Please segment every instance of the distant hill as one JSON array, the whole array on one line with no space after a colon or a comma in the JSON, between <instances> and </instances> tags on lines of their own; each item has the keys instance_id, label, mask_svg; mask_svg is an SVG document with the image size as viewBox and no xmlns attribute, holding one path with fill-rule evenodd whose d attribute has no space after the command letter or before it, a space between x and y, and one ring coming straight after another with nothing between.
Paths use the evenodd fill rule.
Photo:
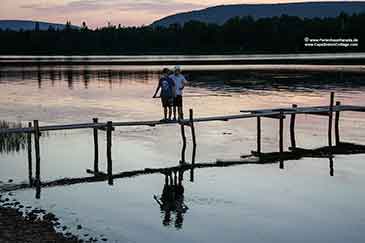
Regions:
<instances>
[{"instance_id":1,"label":"distant hill","mask_svg":"<svg viewBox=\"0 0 365 243\"><path fill-rule=\"evenodd\" d=\"M19 20L0 20L0 29L4 30L8 29L16 31L18 31L22 29L25 30L34 30L36 25L37 21ZM38 21L40 30L48 30L51 25L54 29L58 29L61 30L65 28L65 24L60 24L43 22L39 22ZM80 27L72 25L72 28L78 29Z\"/></svg>"},{"instance_id":2,"label":"distant hill","mask_svg":"<svg viewBox=\"0 0 365 243\"><path fill-rule=\"evenodd\" d=\"M250 4L228 5L222 5L201 10L183 13L172 15L156 21L151 26L168 26L176 23L183 24L192 20L209 23L222 24L231 18L238 16L251 16L254 18L258 18L280 16L284 14L294 16L311 18L318 17L336 17L342 12L350 14L362 12L365 12L365 1L343 1L339 2L311 2L295 3L273 4Z\"/></svg>"}]
</instances>

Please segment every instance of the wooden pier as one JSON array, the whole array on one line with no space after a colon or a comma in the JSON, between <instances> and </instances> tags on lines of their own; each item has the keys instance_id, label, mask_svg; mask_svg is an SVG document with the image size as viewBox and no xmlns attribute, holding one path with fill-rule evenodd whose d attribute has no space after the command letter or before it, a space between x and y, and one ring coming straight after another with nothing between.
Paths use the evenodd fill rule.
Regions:
<instances>
[{"instance_id":1,"label":"wooden pier","mask_svg":"<svg viewBox=\"0 0 365 243\"><path fill-rule=\"evenodd\" d=\"M340 112L365 112L365 106L343 105L338 100L335 104L335 95L332 91L330 98L329 106L322 106L300 107L295 104L287 108L266 109L252 110L242 110L238 115L219 116L195 118L191 108L189 112L189 118L184 120L167 122L159 121L143 121L115 122L109 121L105 123L100 123L96 117L92 122L88 123L61 125L43 126L39 126L39 121L35 120L33 124L29 123L28 127L20 128L0 129L0 134L17 133L27 133L28 149L29 183L29 187L36 186L36 197L39 198L42 184L41 177L40 137L42 132L49 131L84 129L93 129L94 153L94 163L93 168L86 171L96 177L106 177L109 185L113 185L113 180L115 177L113 174L112 149L112 135L114 130L118 127L141 126L179 125L181 130L182 144L182 149L180 163L184 167L187 163L185 153L187 145L187 140L185 132L185 127L189 127L191 131L193 147L193 153L191 161L191 179L193 182L197 142L194 123L227 121L241 119L256 119L257 123L257 151L252 151L252 155L260 158L266 156L262 152L261 135L262 119L266 118L271 119L277 119L279 122L279 145L278 152L280 163L280 168L284 170L284 161L287 157L284 148L284 120L290 115L290 144L289 151L298 153L303 151L297 148L295 133L296 116L303 114L328 117L328 151L331 153L333 145L332 137L333 125L335 126L335 142L336 146L341 145L340 132ZM105 131L107 139L106 149L107 165L107 173L99 172L99 150L98 131L100 130ZM32 145L31 134L34 138L35 168L35 180L32 176ZM333 112L336 115L333 123Z\"/></svg>"}]
</instances>

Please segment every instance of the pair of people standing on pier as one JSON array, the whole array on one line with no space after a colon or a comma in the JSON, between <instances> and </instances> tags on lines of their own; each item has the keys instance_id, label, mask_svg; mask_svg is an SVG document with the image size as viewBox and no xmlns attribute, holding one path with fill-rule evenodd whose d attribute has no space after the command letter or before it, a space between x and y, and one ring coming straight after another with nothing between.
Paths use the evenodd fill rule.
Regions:
<instances>
[{"instance_id":1,"label":"pair of people standing on pier","mask_svg":"<svg viewBox=\"0 0 365 243\"><path fill-rule=\"evenodd\" d=\"M181 68L177 65L172 73L168 68L163 69L162 77L160 79L153 98L156 98L159 91L161 88L160 96L163 109L164 113L164 117L161 121L170 121L172 117L172 111L173 113L173 120L176 120L176 111L178 114L178 119L183 119L183 90L187 82L185 78L181 73Z\"/></svg>"}]
</instances>

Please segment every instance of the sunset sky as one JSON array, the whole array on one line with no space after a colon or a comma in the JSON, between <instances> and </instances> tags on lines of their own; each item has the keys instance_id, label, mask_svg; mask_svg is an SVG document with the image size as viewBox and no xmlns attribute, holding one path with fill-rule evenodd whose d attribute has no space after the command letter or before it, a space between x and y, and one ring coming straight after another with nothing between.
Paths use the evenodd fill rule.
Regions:
<instances>
[{"instance_id":1,"label":"sunset sky","mask_svg":"<svg viewBox=\"0 0 365 243\"><path fill-rule=\"evenodd\" d=\"M50 22L63 23L69 20L76 25L80 25L84 21L91 27L104 26L109 22L116 25L121 24L122 26L139 25L147 25L162 17L179 12L195 10L217 5L228 4L257 3L290 2L301 2L294 0L290 1L286 0L278 0L274 1L270 0L185 0L1 0L0 15L0 19L15 19L34 20Z\"/></svg>"}]
</instances>

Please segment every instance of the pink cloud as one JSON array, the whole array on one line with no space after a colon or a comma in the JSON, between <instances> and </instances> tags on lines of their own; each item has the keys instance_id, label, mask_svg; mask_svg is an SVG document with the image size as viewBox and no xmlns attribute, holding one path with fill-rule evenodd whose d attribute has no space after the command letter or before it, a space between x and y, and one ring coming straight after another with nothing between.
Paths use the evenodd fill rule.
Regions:
<instances>
[{"instance_id":1,"label":"pink cloud","mask_svg":"<svg viewBox=\"0 0 365 243\"><path fill-rule=\"evenodd\" d=\"M136 25L149 24L161 17L180 12L193 10L207 7L207 5L196 3L183 3L176 0L167 0L163 1L153 0L79 0L67 3L48 3L24 4L19 7L34 15L46 19L58 20L59 18L63 22L68 19L69 19L76 23L80 23L84 21L88 22L93 27L104 25L109 21L115 24L130 25Z\"/></svg>"}]
</instances>

